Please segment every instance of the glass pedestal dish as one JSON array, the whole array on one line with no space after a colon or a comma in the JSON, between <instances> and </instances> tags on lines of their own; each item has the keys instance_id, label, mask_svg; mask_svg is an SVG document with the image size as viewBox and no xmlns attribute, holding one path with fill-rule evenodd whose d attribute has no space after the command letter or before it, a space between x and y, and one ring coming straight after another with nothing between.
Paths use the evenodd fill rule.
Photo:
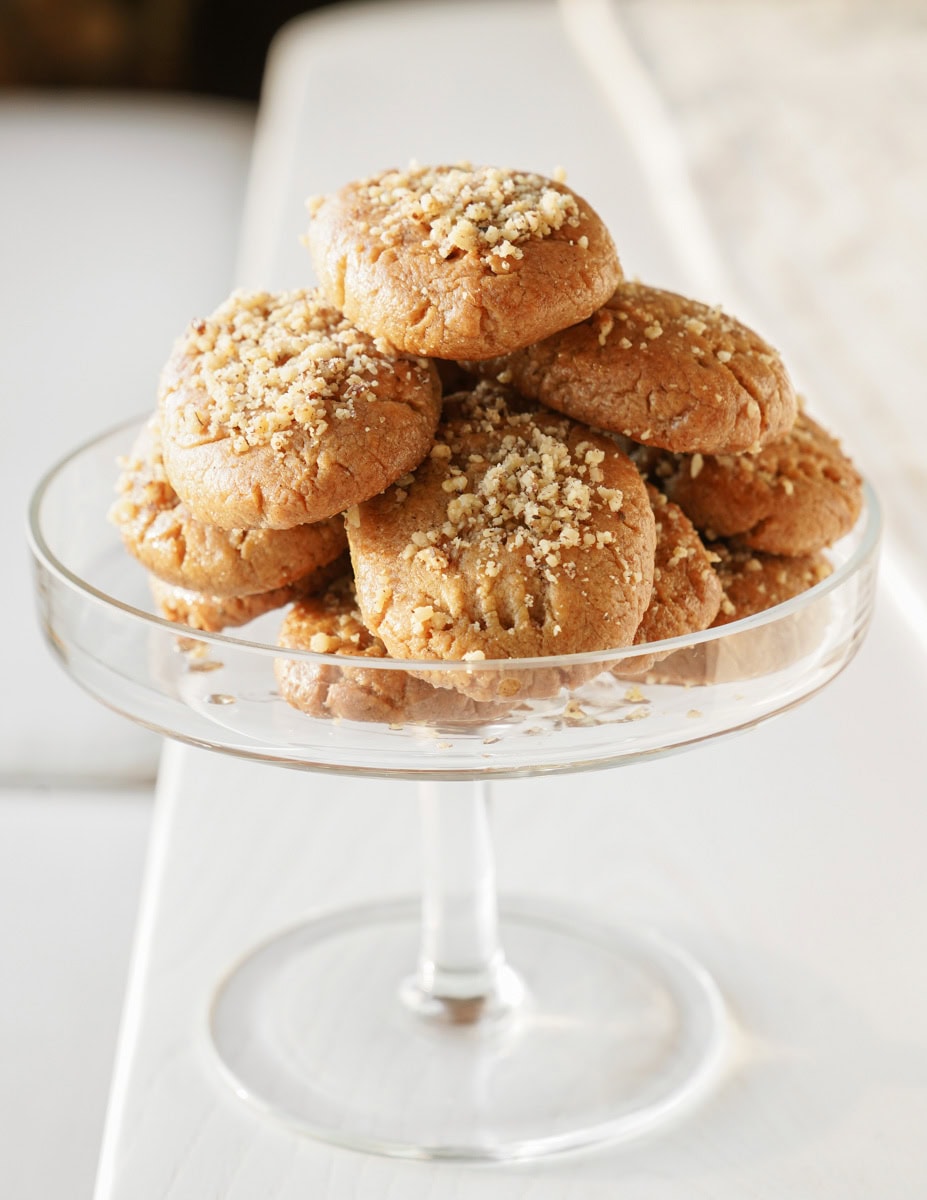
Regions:
<instances>
[{"instance_id":1,"label":"glass pedestal dish","mask_svg":"<svg viewBox=\"0 0 927 1200\"><path fill-rule=\"evenodd\" d=\"M119 712L167 736L225 753L314 772L400 776L416 783L421 801L423 880L420 898L334 912L286 931L249 954L218 985L206 1020L219 1074L246 1100L290 1127L348 1147L406 1157L487 1160L522 1159L633 1136L673 1118L709 1088L725 1059L724 1001L710 976L689 954L657 933L535 900L498 905L488 815L488 791L497 779L621 766L744 730L807 699L841 672L861 643L872 611L879 535L879 508L870 490L855 530L828 552L834 572L816 587L764 614L699 634L637 648L557 658L456 664L359 659L278 648L279 611L225 634L198 633L154 616L145 571L128 556L106 514L112 502L116 458L131 446L140 421L105 434L63 461L39 485L29 514L38 606L47 640L68 672L94 696ZM462 721L396 718L390 724L307 715L280 696L277 674L283 661L349 688L399 672L478 699Z\"/></svg>"}]
</instances>

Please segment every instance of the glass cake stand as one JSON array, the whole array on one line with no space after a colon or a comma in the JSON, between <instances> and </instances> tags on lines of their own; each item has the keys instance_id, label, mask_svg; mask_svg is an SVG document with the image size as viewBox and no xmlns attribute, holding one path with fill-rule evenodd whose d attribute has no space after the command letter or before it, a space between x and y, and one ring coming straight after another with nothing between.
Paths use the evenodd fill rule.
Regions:
<instances>
[{"instance_id":1,"label":"glass cake stand","mask_svg":"<svg viewBox=\"0 0 927 1200\"><path fill-rule=\"evenodd\" d=\"M126 553L106 514L112 502L117 457L127 452L142 422L136 420L92 441L52 469L38 485L29 514L37 602L45 637L67 671L99 701L163 735L237 756L309 771L403 777L417 782L422 808L423 882L420 898L335 912L307 922L256 948L219 983L206 1020L219 1072L243 1098L291 1128L356 1149L414 1158L523 1159L637 1135L673 1118L711 1085L725 1057L725 1009L718 988L699 963L655 931L608 922L539 901L498 905L486 798L492 780L613 767L678 751L752 726L811 697L846 666L863 640L873 606L880 522L877 502L867 486L864 512L852 533L828 552L834 572L811 590L774 609L723 628L630 650L496 663L403 663L282 650L276 645L279 611L223 635L195 632L154 616L145 573ZM387 723L310 714L292 707L279 695L277 673L284 662L347 690L396 683L395 671L475 700L452 718L397 715Z\"/></svg>"}]
</instances>

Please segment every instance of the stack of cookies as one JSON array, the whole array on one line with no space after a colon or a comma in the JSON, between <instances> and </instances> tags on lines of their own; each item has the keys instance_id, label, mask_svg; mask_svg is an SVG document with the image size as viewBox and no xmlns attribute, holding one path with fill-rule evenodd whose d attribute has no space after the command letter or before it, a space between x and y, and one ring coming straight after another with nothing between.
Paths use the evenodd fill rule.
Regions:
<instances>
[{"instance_id":1,"label":"stack of cookies","mask_svg":"<svg viewBox=\"0 0 927 1200\"><path fill-rule=\"evenodd\" d=\"M285 293L235 293L211 316L190 325L162 374L156 413L123 466L113 516L130 551L150 570L160 612L197 628L217 630L290 602L280 645L354 657L472 662L593 652L656 641L732 620L780 602L824 577L823 548L850 530L861 508L861 481L835 441L802 411L779 355L757 335L718 309L624 278L611 236L592 208L557 178L465 165L386 172L311 201L307 241L320 287ZM281 658L277 676L284 696L306 712L368 720L486 720L525 693L527 675L510 670L444 673L363 670ZM553 670L530 672L532 694L578 680Z\"/></svg>"}]
</instances>

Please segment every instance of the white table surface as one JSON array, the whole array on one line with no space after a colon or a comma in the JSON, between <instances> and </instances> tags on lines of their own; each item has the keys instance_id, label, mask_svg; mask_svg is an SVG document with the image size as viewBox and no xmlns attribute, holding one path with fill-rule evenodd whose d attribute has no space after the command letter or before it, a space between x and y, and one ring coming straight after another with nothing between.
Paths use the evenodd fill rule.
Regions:
<instances>
[{"instance_id":1,"label":"white table surface","mask_svg":"<svg viewBox=\"0 0 927 1200\"><path fill-rule=\"evenodd\" d=\"M413 785L397 781L361 781L264 768L176 746L165 757L141 921L145 950L133 973L97 1195L102 1200L251 1200L475 1197L527 1200L628 1196L641 1200L809 1197L820 1200L922 1195L927 1185L923 1132L927 1075L927 961L924 956L923 859L927 820L920 769L907 750L920 736L927 689L922 663L909 654L909 630L890 600L883 596L872 636L846 674L806 706L745 736L658 762L585 776L509 781L493 786L500 894L539 895L582 906L599 917L643 923L662 931L702 960L720 984L730 1009L731 1051L720 1083L702 1104L670 1127L638 1142L535 1164L476 1168L445 1163L409 1163L334 1149L276 1125L236 1098L218 1079L205 1032L206 1011L217 982L251 947L307 916L417 890L417 817Z\"/></svg>"},{"instance_id":2,"label":"white table surface","mask_svg":"<svg viewBox=\"0 0 927 1200\"><path fill-rule=\"evenodd\" d=\"M151 787L100 787L44 788L23 785L0 793L0 1195L28 1200L90 1196L95 1178L152 815Z\"/></svg>"},{"instance_id":3,"label":"white table surface","mask_svg":"<svg viewBox=\"0 0 927 1200\"><path fill-rule=\"evenodd\" d=\"M875 628L857 663L819 699L751 735L671 760L582 779L509 784L496 807L502 890L541 892L661 926L707 961L733 1006L737 1051L722 1085L703 1108L673 1130L619 1151L506 1170L402 1164L327 1149L265 1125L217 1085L202 1040L202 1011L215 978L254 941L304 913L416 888L414 807L402 784L338 783L337 798L324 777L275 772L173 747L165 758L97 1191L98 1200L335 1197L567 1196L843 1198L921 1194L927 1181L922 1133L927 1097L923 904L924 786L916 752L926 697L922 610L910 600L925 564L898 515L911 499L912 469L894 472L891 453L867 454L868 375L821 368L777 289L749 291L750 254L735 254L745 213L732 201L718 225L709 137L731 131L709 102L712 44L717 81L727 81L724 31L665 1L620 6L635 40L588 34L611 4L568 0L563 28L550 5L489 3L479 24L472 5L415 5L326 14L297 23L279 44L268 74L237 267L227 271L250 129L246 115L219 116L212 133L183 107L154 117L39 105L38 116L0 105L0 129L23 153L34 135L49 138L71 171L41 173L43 155L29 162L45 186L4 196L26 234L3 245L39 313L44 292L31 261L49 262L44 236L57 220L54 184L63 173L101 267L94 285L138 353L119 360L137 396L181 324L237 282L286 286L308 277L299 243L304 195L392 161L469 156L549 170L560 163L615 227L628 271L712 299L752 317L820 387L816 398L890 496L892 548ZM149 811L138 792L78 795L35 788L36 779L142 779L151 772L153 745L89 705L49 660L28 691L29 703L4 711L6 780L25 784L0 796L4 843L0 948L13 947L0 1014L6 1071L0 1076L1 1194L20 1198L87 1195ZM63 449L86 412L91 432L126 410L100 346L76 413L61 396ZM13 330L32 355L12 359L17 394L38 370L46 391L74 379L66 356L44 355L40 321L12 302ZM67 240L54 278L72 300L60 329L95 327L79 301L88 263ZM140 294L159 335L112 302L107 277ZM170 189L167 219L150 194L180 152L185 186ZM726 184L754 177L757 163L728 146ZM498 47L518 47L492 75L483 65L488 24ZM918 391L874 399L919 421ZM11 473L18 504L30 473L17 454ZM809 279L809 326L827 294ZM127 208L157 245L142 253ZM18 644L10 664L34 663L37 648ZM895 367L921 379L916 348ZM28 630L26 585L11 615ZM166 248L179 236L190 254L171 260ZM772 254L754 226L750 253ZM46 753L49 721L62 753ZM110 153L113 120L124 135Z\"/></svg>"}]
</instances>

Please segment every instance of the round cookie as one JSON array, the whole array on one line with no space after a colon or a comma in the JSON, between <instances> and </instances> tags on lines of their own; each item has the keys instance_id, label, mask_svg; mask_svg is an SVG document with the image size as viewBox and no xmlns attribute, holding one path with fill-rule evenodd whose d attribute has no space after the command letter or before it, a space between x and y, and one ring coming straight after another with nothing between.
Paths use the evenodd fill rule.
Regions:
<instances>
[{"instance_id":1,"label":"round cookie","mask_svg":"<svg viewBox=\"0 0 927 1200\"><path fill-rule=\"evenodd\" d=\"M724 595L713 626L722 626L769 609L802 593L828 577L832 571L831 565L821 553L814 553L792 557L773 555L732 546L719 541L711 544L710 548L716 560L715 567Z\"/></svg>"},{"instance_id":2,"label":"round cookie","mask_svg":"<svg viewBox=\"0 0 927 1200\"><path fill-rule=\"evenodd\" d=\"M345 572L349 565L348 555L344 553L333 560L316 568L291 584L258 593L236 596L216 595L173 585L149 573L149 586L157 612L166 619L202 632L220 632L226 628L240 627L275 609L316 594Z\"/></svg>"},{"instance_id":3,"label":"round cookie","mask_svg":"<svg viewBox=\"0 0 927 1200\"><path fill-rule=\"evenodd\" d=\"M448 400L433 450L413 476L345 514L359 606L368 627L382 639L393 657L481 661L594 651L631 644L652 588L655 535L653 515L641 475L611 439L556 414L524 407L510 391L486 382ZM508 679L501 695L521 690L520 680Z\"/></svg>"},{"instance_id":4,"label":"round cookie","mask_svg":"<svg viewBox=\"0 0 927 1200\"><path fill-rule=\"evenodd\" d=\"M589 205L563 184L536 174L463 164L394 170L349 184L330 196L311 198L307 243L323 292L358 326L408 352L444 359L484 359L526 345L587 317L608 298L623 274L609 232Z\"/></svg>"},{"instance_id":5,"label":"round cookie","mask_svg":"<svg viewBox=\"0 0 927 1200\"><path fill-rule=\"evenodd\" d=\"M789 666L816 648L826 631L829 613L826 601L800 608L779 620L738 631L733 629L726 636L678 651L654 665L646 674L647 681L688 686L749 680ZM831 565L821 553L791 558L763 554L717 542L709 546L725 594L712 627L724 626L775 607L810 589L831 574Z\"/></svg>"},{"instance_id":6,"label":"round cookie","mask_svg":"<svg viewBox=\"0 0 927 1200\"><path fill-rule=\"evenodd\" d=\"M679 507L671 502L652 485L648 485L647 490L654 514L656 526L656 542L653 592L634 639L634 644L643 644L671 638L708 628L717 616L722 600L722 584L712 564L712 558L692 524Z\"/></svg>"},{"instance_id":7,"label":"round cookie","mask_svg":"<svg viewBox=\"0 0 927 1200\"><path fill-rule=\"evenodd\" d=\"M196 519L171 486L164 469L158 420L155 416L145 426L123 464L117 487L120 496L110 510L110 518L118 528L128 551L153 574L170 586L216 597L237 597L284 588L339 557L347 547L344 526L340 517L283 530L220 529Z\"/></svg>"},{"instance_id":8,"label":"round cookie","mask_svg":"<svg viewBox=\"0 0 927 1200\"><path fill-rule=\"evenodd\" d=\"M512 383L520 392L576 419L647 444L677 452L734 453L757 448L790 429L798 407L794 390L778 354L759 336L723 312L668 291L625 280L593 316L538 343L491 362L470 364L478 371Z\"/></svg>"},{"instance_id":9,"label":"round cookie","mask_svg":"<svg viewBox=\"0 0 927 1200\"><path fill-rule=\"evenodd\" d=\"M313 716L382 723L484 723L504 715L511 706L504 703L480 703L455 690L437 687L406 671L381 669L281 658L274 663L281 695L293 706ZM382 660L388 657L385 645L364 626L355 599L352 577L343 575L324 594L298 601L285 617L279 636L279 646L328 654Z\"/></svg>"},{"instance_id":10,"label":"round cookie","mask_svg":"<svg viewBox=\"0 0 927 1200\"><path fill-rule=\"evenodd\" d=\"M150 575L149 584L157 613L168 620L202 632L220 632L225 628L239 627L269 612L292 602L304 594L298 585L282 587L266 592L242 596L216 596L175 586Z\"/></svg>"},{"instance_id":11,"label":"round cookie","mask_svg":"<svg viewBox=\"0 0 927 1200\"><path fill-rule=\"evenodd\" d=\"M861 478L836 441L805 413L800 413L791 431L754 454L711 456L700 455L673 457L647 454L650 476L708 538L735 538L741 545L771 554L791 556L804 555L832 544L852 528L862 508Z\"/></svg>"},{"instance_id":12,"label":"round cookie","mask_svg":"<svg viewBox=\"0 0 927 1200\"><path fill-rule=\"evenodd\" d=\"M722 584L712 564L713 557L701 540L691 523L679 507L669 501L653 485L647 484L647 493L655 516L656 540L653 591L633 642L641 646L708 628L716 618L722 601ZM630 659L625 659L613 669L618 677L638 677L650 669L659 658L649 653Z\"/></svg>"},{"instance_id":13,"label":"round cookie","mask_svg":"<svg viewBox=\"0 0 927 1200\"><path fill-rule=\"evenodd\" d=\"M440 413L440 386L434 366L423 361L396 356L358 330L316 292L300 290L284 293L236 292L207 319L194 322L180 340L162 374L159 399L164 465L172 486L198 519L221 528L285 528L323 520L378 492L418 463L428 450Z\"/></svg>"}]
</instances>

